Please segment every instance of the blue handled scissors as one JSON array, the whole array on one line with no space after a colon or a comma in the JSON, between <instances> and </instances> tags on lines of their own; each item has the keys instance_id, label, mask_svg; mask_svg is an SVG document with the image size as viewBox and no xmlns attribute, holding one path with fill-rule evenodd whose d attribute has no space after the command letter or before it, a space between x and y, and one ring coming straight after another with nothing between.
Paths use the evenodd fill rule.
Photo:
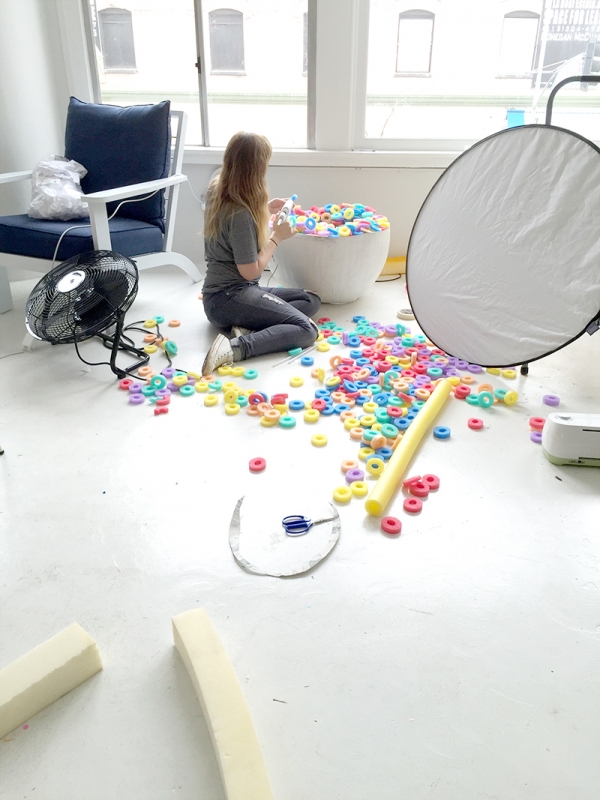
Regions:
<instances>
[{"instance_id":1,"label":"blue handled scissors","mask_svg":"<svg viewBox=\"0 0 600 800\"><path fill-rule=\"evenodd\" d=\"M300 515L290 515L283 518L282 524L287 534L291 536L296 536L306 534L312 526L325 522L333 521L335 517L324 518L314 521Z\"/></svg>"}]
</instances>

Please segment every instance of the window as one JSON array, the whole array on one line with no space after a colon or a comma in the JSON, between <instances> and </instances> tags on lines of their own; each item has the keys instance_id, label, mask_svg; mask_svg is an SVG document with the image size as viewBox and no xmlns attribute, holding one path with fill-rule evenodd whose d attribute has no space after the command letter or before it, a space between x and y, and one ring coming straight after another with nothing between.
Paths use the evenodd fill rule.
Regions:
<instances>
[{"instance_id":1,"label":"window","mask_svg":"<svg viewBox=\"0 0 600 800\"><path fill-rule=\"evenodd\" d=\"M128 72L136 70L136 64L131 11L121 8L107 8L98 11L100 34L100 39L105 70L110 70L116 72Z\"/></svg>"},{"instance_id":2,"label":"window","mask_svg":"<svg viewBox=\"0 0 600 800\"><path fill-rule=\"evenodd\" d=\"M302 72L303 76L307 76L308 72L308 12L303 13L303 61Z\"/></svg>"},{"instance_id":3,"label":"window","mask_svg":"<svg viewBox=\"0 0 600 800\"><path fill-rule=\"evenodd\" d=\"M209 27L211 70L211 74L236 74L241 75L245 74L244 57L244 39L243 16L242 12L231 9L220 9L209 12Z\"/></svg>"},{"instance_id":4,"label":"window","mask_svg":"<svg viewBox=\"0 0 600 800\"><path fill-rule=\"evenodd\" d=\"M431 56L433 44L434 14L424 10L410 10L399 14L396 54L396 75L429 75L431 70Z\"/></svg>"},{"instance_id":5,"label":"window","mask_svg":"<svg viewBox=\"0 0 600 800\"><path fill-rule=\"evenodd\" d=\"M540 17L536 13L528 11L515 11L504 15L498 69L498 75L504 77L530 77L532 71Z\"/></svg>"}]
</instances>

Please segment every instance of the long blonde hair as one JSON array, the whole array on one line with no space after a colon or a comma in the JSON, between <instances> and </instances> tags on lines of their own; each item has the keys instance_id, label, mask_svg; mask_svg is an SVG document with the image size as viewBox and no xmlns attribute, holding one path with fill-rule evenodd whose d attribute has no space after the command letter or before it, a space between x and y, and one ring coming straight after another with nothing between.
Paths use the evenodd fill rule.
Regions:
<instances>
[{"instance_id":1,"label":"long blonde hair","mask_svg":"<svg viewBox=\"0 0 600 800\"><path fill-rule=\"evenodd\" d=\"M221 172L212 182L208 190L204 224L204 237L210 239L215 238L218 234L223 222L240 208L246 208L250 213L256 225L259 251L265 246L269 235L268 226L269 217L266 178L267 167L272 154L272 147L267 138L259 134L239 132L232 136L225 150Z\"/></svg>"}]
</instances>

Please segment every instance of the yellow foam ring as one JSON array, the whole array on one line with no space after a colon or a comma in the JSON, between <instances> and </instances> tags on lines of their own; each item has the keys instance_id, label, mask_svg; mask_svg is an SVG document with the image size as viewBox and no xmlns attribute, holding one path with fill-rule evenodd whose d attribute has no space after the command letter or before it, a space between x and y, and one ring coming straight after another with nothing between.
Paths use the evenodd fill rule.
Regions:
<instances>
[{"instance_id":1,"label":"yellow foam ring","mask_svg":"<svg viewBox=\"0 0 600 800\"><path fill-rule=\"evenodd\" d=\"M224 394L224 402L227 404L235 404L238 398L238 392L232 389L228 389Z\"/></svg>"},{"instance_id":2,"label":"yellow foam ring","mask_svg":"<svg viewBox=\"0 0 600 800\"><path fill-rule=\"evenodd\" d=\"M318 222L315 229L318 231L322 231L326 229L326 227L322 222Z\"/></svg>"},{"instance_id":3,"label":"yellow foam ring","mask_svg":"<svg viewBox=\"0 0 600 800\"><path fill-rule=\"evenodd\" d=\"M316 342L320 342L324 341L324 337L325 338L322 332L320 333L319 333L317 337Z\"/></svg>"},{"instance_id":4,"label":"yellow foam ring","mask_svg":"<svg viewBox=\"0 0 600 800\"><path fill-rule=\"evenodd\" d=\"M457 386L461 382L459 376L451 376L446 379L451 383L452 386Z\"/></svg>"},{"instance_id":5,"label":"yellow foam ring","mask_svg":"<svg viewBox=\"0 0 600 800\"><path fill-rule=\"evenodd\" d=\"M330 346L328 342L324 340L318 343L316 349L320 352L326 352L330 350Z\"/></svg>"},{"instance_id":6,"label":"yellow foam ring","mask_svg":"<svg viewBox=\"0 0 600 800\"><path fill-rule=\"evenodd\" d=\"M323 383L325 379L325 372L324 368L320 367L317 370L317 377L319 381L319 382Z\"/></svg>"},{"instance_id":7,"label":"yellow foam ring","mask_svg":"<svg viewBox=\"0 0 600 800\"><path fill-rule=\"evenodd\" d=\"M218 374L223 375L230 375L232 371L232 367L229 365L223 365L217 369Z\"/></svg>"},{"instance_id":8,"label":"yellow foam ring","mask_svg":"<svg viewBox=\"0 0 600 800\"><path fill-rule=\"evenodd\" d=\"M397 356L387 355L384 360L389 363L393 365L397 365L399 363L399 359Z\"/></svg>"},{"instance_id":9,"label":"yellow foam ring","mask_svg":"<svg viewBox=\"0 0 600 800\"><path fill-rule=\"evenodd\" d=\"M350 488L354 496L358 497L362 497L367 495L368 491L368 484L364 481L355 481L350 484Z\"/></svg>"},{"instance_id":10,"label":"yellow foam ring","mask_svg":"<svg viewBox=\"0 0 600 800\"><path fill-rule=\"evenodd\" d=\"M275 404L274 403L273 408L283 414L287 412L288 410L288 405L286 404Z\"/></svg>"},{"instance_id":11,"label":"yellow foam ring","mask_svg":"<svg viewBox=\"0 0 600 800\"><path fill-rule=\"evenodd\" d=\"M364 411L368 414L374 414L375 411L379 408L378 404L372 401L367 401L369 402L364 403L362 407Z\"/></svg>"},{"instance_id":12,"label":"yellow foam ring","mask_svg":"<svg viewBox=\"0 0 600 800\"><path fill-rule=\"evenodd\" d=\"M338 205L337 204L333 204L330 209L330 213L332 214L337 213L341 211L341 207Z\"/></svg>"},{"instance_id":13,"label":"yellow foam ring","mask_svg":"<svg viewBox=\"0 0 600 800\"><path fill-rule=\"evenodd\" d=\"M231 370L231 373L233 377L241 377L243 376L245 371L245 367L237 366L233 366Z\"/></svg>"},{"instance_id":14,"label":"yellow foam ring","mask_svg":"<svg viewBox=\"0 0 600 800\"><path fill-rule=\"evenodd\" d=\"M351 235L351 231L349 227L345 225L341 225L338 229L339 236L346 237Z\"/></svg>"},{"instance_id":15,"label":"yellow foam ring","mask_svg":"<svg viewBox=\"0 0 600 800\"><path fill-rule=\"evenodd\" d=\"M374 455L375 453L374 449L370 447L364 447L359 449L358 456L361 461L365 461L370 456Z\"/></svg>"},{"instance_id":16,"label":"yellow foam ring","mask_svg":"<svg viewBox=\"0 0 600 800\"><path fill-rule=\"evenodd\" d=\"M350 487L345 486L341 486L334 489L333 494L333 498L336 502L341 503L346 503L350 501L352 497L352 491Z\"/></svg>"},{"instance_id":17,"label":"yellow foam ring","mask_svg":"<svg viewBox=\"0 0 600 800\"><path fill-rule=\"evenodd\" d=\"M225 406L225 411L227 415L233 415L237 414L241 410L241 406L236 403L226 403Z\"/></svg>"},{"instance_id":18,"label":"yellow foam ring","mask_svg":"<svg viewBox=\"0 0 600 800\"><path fill-rule=\"evenodd\" d=\"M145 328L149 328L148 329L156 327L157 324L156 319L148 319L143 323Z\"/></svg>"},{"instance_id":19,"label":"yellow foam ring","mask_svg":"<svg viewBox=\"0 0 600 800\"><path fill-rule=\"evenodd\" d=\"M300 387L304 384L304 380L302 377L298 376L293 376L290 380L290 386L291 386L295 388Z\"/></svg>"},{"instance_id":20,"label":"yellow foam ring","mask_svg":"<svg viewBox=\"0 0 600 800\"><path fill-rule=\"evenodd\" d=\"M306 401L305 402L305 409L308 410L312 409L312 401L310 400Z\"/></svg>"},{"instance_id":21,"label":"yellow foam ring","mask_svg":"<svg viewBox=\"0 0 600 800\"><path fill-rule=\"evenodd\" d=\"M452 389L451 383L447 380L442 380L435 388L430 397L421 408L419 414L415 417L388 461L385 470L377 482L365 503L365 509L371 516L380 516L385 510L393 494L397 488L414 453L421 440L443 407Z\"/></svg>"},{"instance_id":22,"label":"yellow foam ring","mask_svg":"<svg viewBox=\"0 0 600 800\"><path fill-rule=\"evenodd\" d=\"M311 442L314 446L318 447L322 447L326 445L328 441L327 437L323 434L316 434L311 437Z\"/></svg>"},{"instance_id":23,"label":"yellow foam ring","mask_svg":"<svg viewBox=\"0 0 600 800\"><path fill-rule=\"evenodd\" d=\"M214 394L207 394L204 401L204 405L207 406L214 406L218 404L219 400L218 395Z\"/></svg>"},{"instance_id":24,"label":"yellow foam ring","mask_svg":"<svg viewBox=\"0 0 600 800\"><path fill-rule=\"evenodd\" d=\"M186 385L188 381L187 376L187 374L177 374L173 376L172 380L175 385L180 386Z\"/></svg>"},{"instance_id":25,"label":"yellow foam ring","mask_svg":"<svg viewBox=\"0 0 600 800\"><path fill-rule=\"evenodd\" d=\"M360 424L364 427L371 427L377 420L373 414L366 414L360 417ZM364 403L363 407L364 409L364 405L368 405Z\"/></svg>"},{"instance_id":26,"label":"yellow foam ring","mask_svg":"<svg viewBox=\"0 0 600 800\"><path fill-rule=\"evenodd\" d=\"M403 357L399 357L399 363L407 366L411 364L411 358L407 356L401 356Z\"/></svg>"},{"instance_id":27,"label":"yellow foam ring","mask_svg":"<svg viewBox=\"0 0 600 800\"><path fill-rule=\"evenodd\" d=\"M518 394L515 390L507 391L503 398L503 403L510 406L513 405L517 402L518 398ZM419 414L423 412L419 412Z\"/></svg>"},{"instance_id":28,"label":"yellow foam ring","mask_svg":"<svg viewBox=\"0 0 600 800\"><path fill-rule=\"evenodd\" d=\"M376 422L371 426L371 430L377 431L379 432L380 431L382 427L382 423L378 422Z\"/></svg>"},{"instance_id":29,"label":"yellow foam ring","mask_svg":"<svg viewBox=\"0 0 600 800\"><path fill-rule=\"evenodd\" d=\"M301 215L296 218L297 223L298 222L301 223L306 222L306 218L307 219L305 215Z\"/></svg>"},{"instance_id":30,"label":"yellow foam ring","mask_svg":"<svg viewBox=\"0 0 600 800\"><path fill-rule=\"evenodd\" d=\"M222 391L225 392L229 390L233 389L237 391L238 389L237 384L233 381L222 382Z\"/></svg>"},{"instance_id":31,"label":"yellow foam ring","mask_svg":"<svg viewBox=\"0 0 600 800\"><path fill-rule=\"evenodd\" d=\"M340 385L341 381L341 379L337 376L333 376L328 378L325 382L326 386L331 387L336 387Z\"/></svg>"},{"instance_id":32,"label":"yellow foam ring","mask_svg":"<svg viewBox=\"0 0 600 800\"><path fill-rule=\"evenodd\" d=\"M493 375L500 375L501 373L501 369L499 368L488 368L487 367L486 372Z\"/></svg>"},{"instance_id":33,"label":"yellow foam ring","mask_svg":"<svg viewBox=\"0 0 600 800\"><path fill-rule=\"evenodd\" d=\"M318 221L321 218L319 213L312 211L314 212L310 212L309 216L314 219Z\"/></svg>"},{"instance_id":34,"label":"yellow foam ring","mask_svg":"<svg viewBox=\"0 0 600 800\"><path fill-rule=\"evenodd\" d=\"M195 384L195 388L196 392L207 392L208 390L208 382L204 381L200 380L202 381L197 381Z\"/></svg>"},{"instance_id":35,"label":"yellow foam ring","mask_svg":"<svg viewBox=\"0 0 600 800\"><path fill-rule=\"evenodd\" d=\"M368 472L372 475L376 476L380 476L383 472L385 467L385 462L380 458L370 458L366 464L366 468Z\"/></svg>"},{"instance_id":36,"label":"yellow foam ring","mask_svg":"<svg viewBox=\"0 0 600 800\"><path fill-rule=\"evenodd\" d=\"M270 419L265 416L262 416L260 420L260 424L265 427L273 427L277 425L278 421L279 420L274 420Z\"/></svg>"},{"instance_id":37,"label":"yellow foam ring","mask_svg":"<svg viewBox=\"0 0 600 800\"><path fill-rule=\"evenodd\" d=\"M517 374L515 370L510 369L506 369L501 371L502 377L509 379L515 379Z\"/></svg>"},{"instance_id":38,"label":"yellow foam ring","mask_svg":"<svg viewBox=\"0 0 600 800\"><path fill-rule=\"evenodd\" d=\"M316 409L310 408L304 411L304 421L308 423L313 423L317 422L320 416L320 412Z\"/></svg>"},{"instance_id":39,"label":"yellow foam ring","mask_svg":"<svg viewBox=\"0 0 600 800\"><path fill-rule=\"evenodd\" d=\"M157 352L158 348L156 345L152 344L145 346L143 349L146 354L152 354Z\"/></svg>"},{"instance_id":40,"label":"yellow foam ring","mask_svg":"<svg viewBox=\"0 0 600 800\"><path fill-rule=\"evenodd\" d=\"M194 378L197 381L201 380L202 376L196 372L188 371L187 373L188 377Z\"/></svg>"},{"instance_id":41,"label":"yellow foam ring","mask_svg":"<svg viewBox=\"0 0 600 800\"><path fill-rule=\"evenodd\" d=\"M359 420L355 417L349 417L344 420L344 426L346 430L350 430L356 428L360 426Z\"/></svg>"}]
</instances>

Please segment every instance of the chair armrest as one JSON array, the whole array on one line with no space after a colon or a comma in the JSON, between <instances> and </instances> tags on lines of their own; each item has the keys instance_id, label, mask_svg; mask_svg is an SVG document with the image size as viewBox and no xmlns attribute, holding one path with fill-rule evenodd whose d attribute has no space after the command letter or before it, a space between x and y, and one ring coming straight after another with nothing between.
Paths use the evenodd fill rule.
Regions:
<instances>
[{"instance_id":1,"label":"chair armrest","mask_svg":"<svg viewBox=\"0 0 600 800\"><path fill-rule=\"evenodd\" d=\"M28 171L14 172L10 173L0 174L0 184L10 183L32 178L32 170Z\"/></svg>"},{"instance_id":2,"label":"chair armrest","mask_svg":"<svg viewBox=\"0 0 600 800\"><path fill-rule=\"evenodd\" d=\"M92 205L97 205L137 196L148 194L157 190L187 181L187 176L180 174L176 174L169 177L92 193L84 195L82 199Z\"/></svg>"}]
</instances>

